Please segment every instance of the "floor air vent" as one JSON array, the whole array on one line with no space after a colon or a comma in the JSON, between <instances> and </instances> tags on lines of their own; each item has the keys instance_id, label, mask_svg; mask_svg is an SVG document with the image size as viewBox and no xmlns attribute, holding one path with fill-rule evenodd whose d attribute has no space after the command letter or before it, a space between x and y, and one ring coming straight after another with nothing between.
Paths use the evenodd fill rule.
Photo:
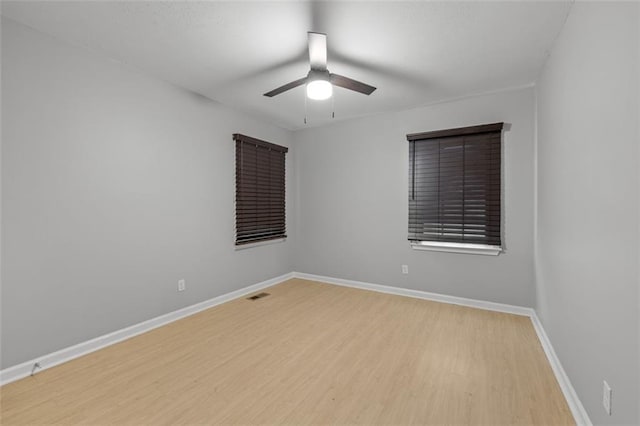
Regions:
<instances>
[{"instance_id":1,"label":"floor air vent","mask_svg":"<svg viewBox=\"0 0 640 426\"><path fill-rule=\"evenodd\" d=\"M247 300L257 300L265 297L271 295L268 293L263 292L258 294L257 294L247 298Z\"/></svg>"}]
</instances>

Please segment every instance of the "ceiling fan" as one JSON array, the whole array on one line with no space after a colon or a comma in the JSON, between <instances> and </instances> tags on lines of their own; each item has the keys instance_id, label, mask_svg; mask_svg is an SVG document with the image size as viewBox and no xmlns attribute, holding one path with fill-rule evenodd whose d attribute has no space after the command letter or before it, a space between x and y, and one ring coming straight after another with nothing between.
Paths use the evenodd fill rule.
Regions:
<instances>
[{"instance_id":1,"label":"ceiling fan","mask_svg":"<svg viewBox=\"0 0 640 426\"><path fill-rule=\"evenodd\" d=\"M308 43L310 70L307 76L291 82L279 87L264 94L264 96L271 97L275 96L306 83L306 92L308 98L316 100L323 100L332 97L333 85L361 93L369 96L376 88L353 79L329 72L327 68L327 59L326 34L313 32L308 32Z\"/></svg>"}]
</instances>

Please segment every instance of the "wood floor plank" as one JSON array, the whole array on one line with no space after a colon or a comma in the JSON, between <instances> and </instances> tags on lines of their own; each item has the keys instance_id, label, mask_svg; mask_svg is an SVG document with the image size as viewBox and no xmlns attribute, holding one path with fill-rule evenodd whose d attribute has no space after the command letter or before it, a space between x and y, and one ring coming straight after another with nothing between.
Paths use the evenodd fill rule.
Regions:
<instances>
[{"instance_id":1,"label":"wood floor plank","mask_svg":"<svg viewBox=\"0 0 640 426\"><path fill-rule=\"evenodd\" d=\"M299 279L293 279L265 290L270 296L254 301L239 298L0 388L0 421L4 424L286 424L535 424L546 425L575 424L529 319L525 317L330 285Z\"/></svg>"}]
</instances>

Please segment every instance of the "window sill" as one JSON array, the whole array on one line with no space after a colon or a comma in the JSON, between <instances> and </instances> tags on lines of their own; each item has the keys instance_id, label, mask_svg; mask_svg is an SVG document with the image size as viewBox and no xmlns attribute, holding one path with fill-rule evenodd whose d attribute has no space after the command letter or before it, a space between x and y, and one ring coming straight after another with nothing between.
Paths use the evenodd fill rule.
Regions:
<instances>
[{"instance_id":1,"label":"window sill","mask_svg":"<svg viewBox=\"0 0 640 426\"><path fill-rule=\"evenodd\" d=\"M467 254L490 255L496 256L502 252L502 247L477 244L445 243L446 242L431 242L423 241L421 242L412 242L411 245L412 249L417 250L447 252Z\"/></svg>"},{"instance_id":2,"label":"window sill","mask_svg":"<svg viewBox=\"0 0 640 426\"><path fill-rule=\"evenodd\" d=\"M239 245L235 245L235 249L236 251L243 250L256 247L268 245L282 243L286 241L286 236L285 238L281 238L256 242L252 243L243 244Z\"/></svg>"}]
</instances>

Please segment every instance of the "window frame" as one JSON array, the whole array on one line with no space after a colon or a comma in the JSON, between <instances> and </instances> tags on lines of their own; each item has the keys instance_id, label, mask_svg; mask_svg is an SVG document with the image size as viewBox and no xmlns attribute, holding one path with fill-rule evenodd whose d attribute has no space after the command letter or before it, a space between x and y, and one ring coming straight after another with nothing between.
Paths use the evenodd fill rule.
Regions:
<instances>
[{"instance_id":1,"label":"window frame","mask_svg":"<svg viewBox=\"0 0 640 426\"><path fill-rule=\"evenodd\" d=\"M408 220L409 230L408 239L412 248L416 250L422 250L487 255L497 255L504 252L504 154L503 122L432 131L407 134L407 140L410 144L409 155L409 191L408 198L409 216ZM438 140L449 138L463 138L462 145L466 143L463 137L470 137L489 134L496 134L499 138L499 156L500 160L497 169L499 173L498 183L499 187L499 217L497 221L499 244L478 244L473 242L459 241L443 241L435 239L417 239L415 234L416 224L411 217L413 208L415 215L416 207L412 207L412 202L417 203L412 197L416 187L415 172L415 158L411 154L415 149L415 143L434 143ZM490 165L491 161L487 160L488 173L495 172L495 165ZM465 179L465 166L463 162L463 169L455 176ZM485 226L495 226L497 222L486 219ZM442 214L438 208L438 223L442 228ZM462 219L462 224L461 239L464 239L464 219ZM441 165L438 160L437 171L439 176L441 172ZM464 203L467 199L463 197L463 206L460 211L465 211ZM438 182L438 194L442 191ZM487 233L484 238L490 239ZM427 171L434 171L433 167ZM491 178L487 177L487 182Z\"/></svg>"},{"instance_id":2,"label":"window frame","mask_svg":"<svg viewBox=\"0 0 640 426\"><path fill-rule=\"evenodd\" d=\"M233 136L236 157L235 166L236 179L235 184L235 249L238 250L286 241L287 236L286 231L286 155L288 148L259 139L241 134L235 132ZM251 158L252 163L244 162L245 157Z\"/></svg>"}]
</instances>

